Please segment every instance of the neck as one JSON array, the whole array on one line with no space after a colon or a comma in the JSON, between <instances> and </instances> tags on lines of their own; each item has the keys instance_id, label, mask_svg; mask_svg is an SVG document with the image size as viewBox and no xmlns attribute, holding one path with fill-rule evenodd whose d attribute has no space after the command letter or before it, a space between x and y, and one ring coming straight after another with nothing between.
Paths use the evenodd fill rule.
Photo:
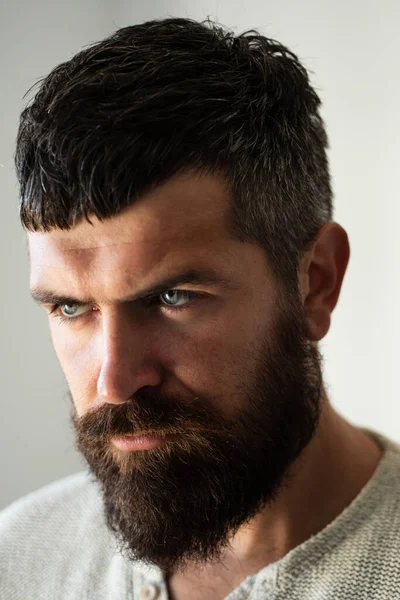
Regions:
<instances>
[{"instance_id":1,"label":"neck","mask_svg":"<svg viewBox=\"0 0 400 600\"><path fill-rule=\"evenodd\" d=\"M264 509L253 519L236 533L230 541L230 545L218 562L205 564L201 570L198 565L189 566L182 572L173 573L169 579L170 596L175 600L185 597L189 589L203 589L205 595L189 596L193 598L223 598L239 585L247 576L280 559L291 550L321 530L338 516L355 498L373 474L381 457L382 450L369 436L340 417L325 399L319 425L314 437L290 471L287 481L275 501Z\"/></svg>"}]
</instances>

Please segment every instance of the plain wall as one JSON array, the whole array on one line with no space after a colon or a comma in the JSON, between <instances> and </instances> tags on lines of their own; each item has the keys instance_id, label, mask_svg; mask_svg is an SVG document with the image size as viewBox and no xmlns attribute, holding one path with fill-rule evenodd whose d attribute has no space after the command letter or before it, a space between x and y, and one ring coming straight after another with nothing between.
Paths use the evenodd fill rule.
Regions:
<instances>
[{"instance_id":1,"label":"plain wall","mask_svg":"<svg viewBox=\"0 0 400 600\"><path fill-rule=\"evenodd\" d=\"M165 16L186 16L201 19L208 15L239 32L253 27L289 46L313 73L312 78L324 103L323 112L330 140L330 160L335 194L336 218L348 231L352 248L352 256L339 304L334 313L331 330L321 346L325 359L325 373L333 405L353 422L372 428L400 441L400 411L397 386L398 358L400 276L398 265L400 256L398 184L400 126L400 56L397 45L400 4L392 0L329 2L325 0L246 0L194 1L110 2L89 0L61 3L39 0L35 3L18 0L0 8L0 73L1 77L0 114L0 185L2 206L0 379L1 384L0 459L0 508L22 495L50 481L81 469L84 464L74 449L65 382L52 349L45 314L29 299L28 282L29 269L24 236L18 221L18 194L12 158L19 114L24 104L23 95L38 79L86 45L104 37L119 27Z\"/></svg>"}]
</instances>

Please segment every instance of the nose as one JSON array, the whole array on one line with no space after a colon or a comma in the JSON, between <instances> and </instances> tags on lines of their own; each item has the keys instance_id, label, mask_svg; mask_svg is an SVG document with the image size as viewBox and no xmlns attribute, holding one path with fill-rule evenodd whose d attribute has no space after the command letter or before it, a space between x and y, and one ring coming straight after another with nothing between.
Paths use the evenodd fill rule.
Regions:
<instances>
[{"instance_id":1,"label":"nose","mask_svg":"<svg viewBox=\"0 0 400 600\"><path fill-rule=\"evenodd\" d=\"M100 400L105 403L112 404L121 404L126 402L141 388L147 386L159 386L161 381L160 367L156 365L155 358L151 356L149 333L125 320L114 318L107 320L103 319L102 338L102 347L101 366L97 381L97 393Z\"/></svg>"}]
</instances>

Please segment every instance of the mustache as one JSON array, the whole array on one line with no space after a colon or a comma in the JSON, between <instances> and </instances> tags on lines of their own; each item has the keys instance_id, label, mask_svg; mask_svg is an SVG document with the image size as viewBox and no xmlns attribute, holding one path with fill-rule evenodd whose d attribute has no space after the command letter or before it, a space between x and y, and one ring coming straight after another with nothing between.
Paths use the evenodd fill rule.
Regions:
<instances>
[{"instance_id":1,"label":"mustache","mask_svg":"<svg viewBox=\"0 0 400 600\"><path fill-rule=\"evenodd\" d=\"M77 432L92 438L103 438L122 435L134 435L146 433L187 433L189 429L193 431L208 431L225 429L226 425L224 421L211 405L197 397L190 400L184 399L177 401L154 390L144 388L122 404L103 404L80 417L76 413L72 415L72 421Z\"/></svg>"}]
</instances>

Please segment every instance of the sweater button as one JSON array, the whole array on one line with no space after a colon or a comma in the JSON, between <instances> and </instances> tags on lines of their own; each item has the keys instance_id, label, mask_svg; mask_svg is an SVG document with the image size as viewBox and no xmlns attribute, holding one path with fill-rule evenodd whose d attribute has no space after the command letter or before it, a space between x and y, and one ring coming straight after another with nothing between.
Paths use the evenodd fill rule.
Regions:
<instances>
[{"instance_id":1,"label":"sweater button","mask_svg":"<svg viewBox=\"0 0 400 600\"><path fill-rule=\"evenodd\" d=\"M147 584L141 589L140 594L140 600L156 600L159 594L159 590L158 587L153 584Z\"/></svg>"}]
</instances>

